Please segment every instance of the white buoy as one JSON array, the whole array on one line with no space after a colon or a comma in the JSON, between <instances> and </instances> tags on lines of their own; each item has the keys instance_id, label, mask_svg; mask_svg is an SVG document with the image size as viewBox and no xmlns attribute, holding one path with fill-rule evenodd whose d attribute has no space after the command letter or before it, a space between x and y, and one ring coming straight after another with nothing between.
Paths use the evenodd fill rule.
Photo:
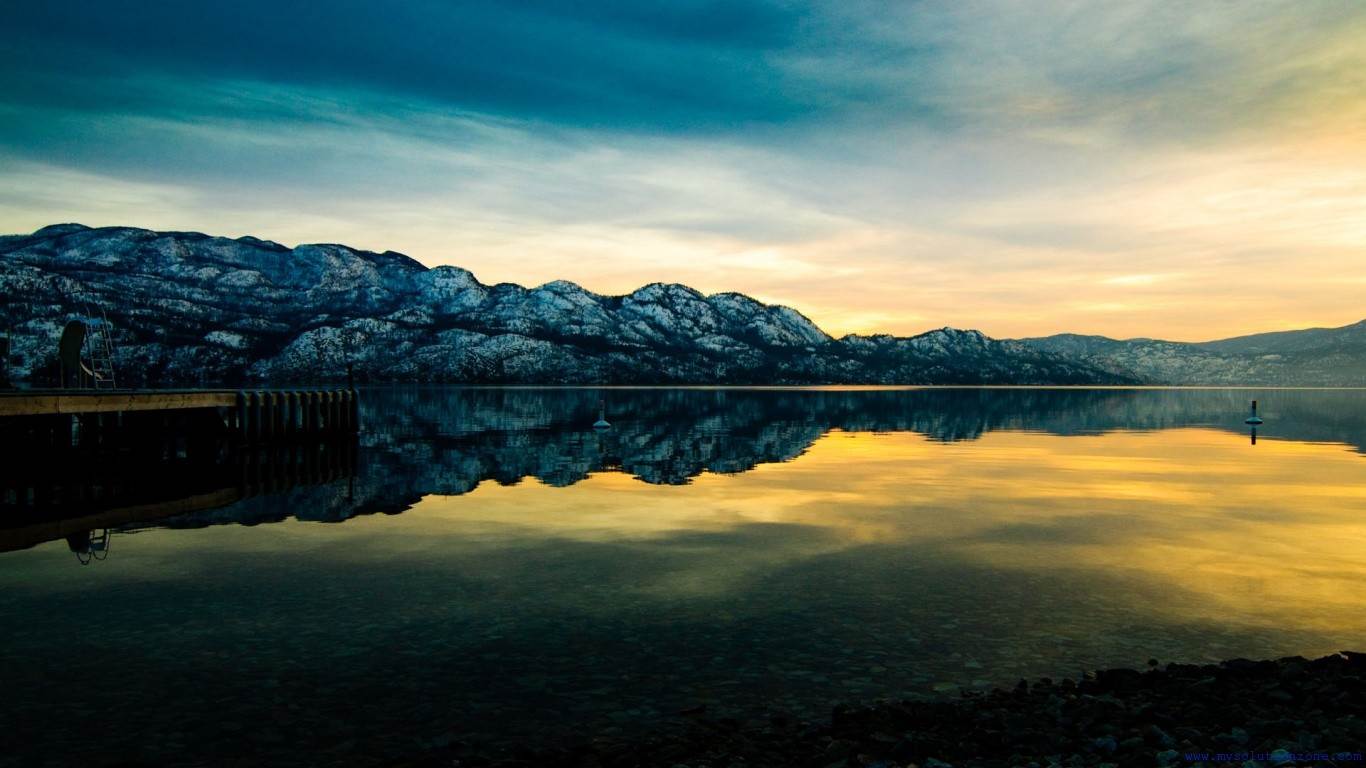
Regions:
<instances>
[{"instance_id":1,"label":"white buoy","mask_svg":"<svg viewBox=\"0 0 1366 768\"><path fill-rule=\"evenodd\" d=\"M599 419L592 425L594 429L607 429L611 427L611 425L605 418L605 401L600 400Z\"/></svg>"},{"instance_id":2,"label":"white buoy","mask_svg":"<svg viewBox=\"0 0 1366 768\"><path fill-rule=\"evenodd\" d=\"M1264 423L1263 419L1258 416L1257 409L1257 401L1252 399L1249 416L1245 419L1245 423L1251 425L1259 425Z\"/></svg>"}]
</instances>

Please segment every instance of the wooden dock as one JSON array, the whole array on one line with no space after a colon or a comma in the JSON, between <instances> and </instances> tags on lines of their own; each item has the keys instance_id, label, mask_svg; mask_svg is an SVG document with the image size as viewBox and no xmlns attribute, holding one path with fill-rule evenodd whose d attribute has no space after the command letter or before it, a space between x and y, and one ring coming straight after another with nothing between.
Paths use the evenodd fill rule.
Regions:
<instances>
[{"instance_id":1,"label":"wooden dock","mask_svg":"<svg viewBox=\"0 0 1366 768\"><path fill-rule=\"evenodd\" d=\"M253 495L354 477L360 419L358 392L348 389L198 390L20 390L0 393L0 552L65 537L74 550L90 543L88 534L159 518L222 507Z\"/></svg>"},{"instance_id":2,"label":"wooden dock","mask_svg":"<svg viewBox=\"0 0 1366 768\"><path fill-rule=\"evenodd\" d=\"M185 433L220 430L248 442L268 441L296 437L355 434L359 429L359 394L353 388L321 390L309 389L232 390L228 389L126 390L17 390L0 392L0 430L52 432L54 441L73 430L98 436L122 432L135 423L139 431L162 428Z\"/></svg>"},{"instance_id":3,"label":"wooden dock","mask_svg":"<svg viewBox=\"0 0 1366 768\"><path fill-rule=\"evenodd\" d=\"M205 408L226 408L236 406L239 392L235 390L17 390L0 392L0 417L12 417L75 414L85 414Z\"/></svg>"}]
</instances>

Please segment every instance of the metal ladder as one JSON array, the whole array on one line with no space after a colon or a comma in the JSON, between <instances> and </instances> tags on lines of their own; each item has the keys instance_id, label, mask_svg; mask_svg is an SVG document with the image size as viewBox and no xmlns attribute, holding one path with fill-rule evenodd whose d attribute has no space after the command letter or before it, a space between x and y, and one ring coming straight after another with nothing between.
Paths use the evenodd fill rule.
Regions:
<instances>
[{"instance_id":1,"label":"metal ladder","mask_svg":"<svg viewBox=\"0 0 1366 768\"><path fill-rule=\"evenodd\" d=\"M87 300L85 303L85 315L83 319L87 327L84 342L84 356L89 362L89 372L94 389L110 389L117 388L113 363L114 351L111 326L104 309L100 307L97 317Z\"/></svg>"},{"instance_id":2,"label":"metal ladder","mask_svg":"<svg viewBox=\"0 0 1366 768\"><path fill-rule=\"evenodd\" d=\"M81 565L88 565L93 561L103 561L109 556L110 540L113 532L109 529L90 530L83 535L75 534L68 537L68 544L76 558Z\"/></svg>"}]
</instances>

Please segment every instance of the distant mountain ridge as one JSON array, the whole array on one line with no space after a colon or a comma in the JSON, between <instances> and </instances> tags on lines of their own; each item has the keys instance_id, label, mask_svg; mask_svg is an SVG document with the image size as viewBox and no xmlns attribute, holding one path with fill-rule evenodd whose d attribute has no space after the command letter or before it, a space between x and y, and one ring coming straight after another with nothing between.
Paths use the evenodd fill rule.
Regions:
<instances>
[{"instance_id":1,"label":"distant mountain ridge","mask_svg":"<svg viewBox=\"0 0 1366 768\"><path fill-rule=\"evenodd\" d=\"M1209 342L1175 342L1150 339L1115 340L1106 337L1066 334L1019 340L1043 351L1086 362L1119 375L1154 384L1320 386L1366 386L1366 320L1345 326L1256 334Z\"/></svg>"},{"instance_id":2,"label":"distant mountain ridge","mask_svg":"<svg viewBox=\"0 0 1366 768\"><path fill-rule=\"evenodd\" d=\"M330 243L289 247L250 236L232 239L194 233L65 224L0 239L0 318L12 331L10 377L40 383L53 377L57 338L65 321L90 309L106 311L116 328L120 385L282 383L339 380L352 368L361 381L556 384L1029 384L1274 383L1304 372L1299 384L1336 384L1363 366L1358 342L1326 332L1313 351L1260 352L1257 344L1295 346L1293 341L1252 337L1200 345L1069 336L999 341L978 332L945 328L910 337L850 335L834 339L793 308L766 305L738 293L703 294L684 285L654 283L622 296L602 296L563 280L531 288L510 284L485 285L460 267L428 267L396 252L373 253Z\"/></svg>"}]
</instances>

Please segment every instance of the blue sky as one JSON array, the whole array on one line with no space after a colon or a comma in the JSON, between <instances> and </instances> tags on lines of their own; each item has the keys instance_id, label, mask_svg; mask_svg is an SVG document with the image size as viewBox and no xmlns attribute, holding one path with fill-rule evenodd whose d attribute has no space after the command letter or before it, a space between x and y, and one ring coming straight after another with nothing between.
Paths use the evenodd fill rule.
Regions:
<instances>
[{"instance_id":1,"label":"blue sky","mask_svg":"<svg viewBox=\"0 0 1366 768\"><path fill-rule=\"evenodd\" d=\"M737 290L800 308L829 330L911 333L946 324L1010 336L1072 331L1195 339L1285 327L1352 322L1366 312L1366 6L1359 2L937 2L877 3L247 2L110 2L10 3L0 54L0 231L22 233L56 221L143 226L404 251L427 264L459 264L486 280L537 284L561 277L609 294L657 280L686 282L706 291Z\"/></svg>"}]
</instances>

